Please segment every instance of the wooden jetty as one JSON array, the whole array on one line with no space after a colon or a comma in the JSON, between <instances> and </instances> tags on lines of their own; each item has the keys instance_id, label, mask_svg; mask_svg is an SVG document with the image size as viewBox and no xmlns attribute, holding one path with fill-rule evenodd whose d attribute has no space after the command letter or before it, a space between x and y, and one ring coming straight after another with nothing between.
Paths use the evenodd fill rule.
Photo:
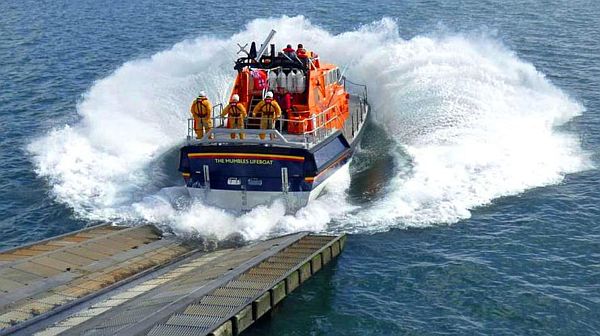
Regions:
<instances>
[{"instance_id":1,"label":"wooden jetty","mask_svg":"<svg viewBox=\"0 0 600 336\"><path fill-rule=\"evenodd\" d=\"M238 335L341 253L346 239L345 235L334 236L314 235L303 232L254 243L241 247L205 252L172 236L164 237L158 229L149 225L130 228L102 225L0 252L0 335Z\"/></svg>"}]
</instances>

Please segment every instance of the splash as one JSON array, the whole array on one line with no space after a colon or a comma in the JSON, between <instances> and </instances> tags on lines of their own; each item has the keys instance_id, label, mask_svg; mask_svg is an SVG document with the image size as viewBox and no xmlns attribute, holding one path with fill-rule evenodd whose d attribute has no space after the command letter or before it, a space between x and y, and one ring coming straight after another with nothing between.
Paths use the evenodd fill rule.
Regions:
<instances>
[{"instance_id":1,"label":"splash","mask_svg":"<svg viewBox=\"0 0 600 336\"><path fill-rule=\"evenodd\" d=\"M362 74L375 73L371 78L363 77L375 90L372 97L382 125L409 156L409 160L396 153L399 168L386 191L385 197L371 207L356 215L346 226L346 230L363 231L381 230L390 227L423 226L439 223L451 223L470 217L472 208L488 204L498 197L518 194L530 188L559 183L564 176L590 167L589 156L581 150L580 141L576 136L560 130L560 126L582 113L583 107L554 86L530 64L523 61L496 41L485 37L444 36L440 37L419 37L386 45L370 53L354 67ZM382 62L390 65L381 69Z\"/></svg>"},{"instance_id":2,"label":"splash","mask_svg":"<svg viewBox=\"0 0 600 336\"><path fill-rule=\"evenodd\" d=\"M76 125L60 127L29 145L39 175L49 180L55 198L71 207L79 217L122 222L151 222L169 226L176 232L195 231L220 238L239 232L248 239L257 239L273 234L300 230L361 232L387 229L391 227L450 223L470 216L471 209L489 203L497 197L516 194L530 188L560 182L565 175L589 167L576 136L559 130L559 126L582 113L583 108L550 83L536 69L490 38L455 35L416 37L410 40L400 38L396 24L387 19L335 36L300 16L253 20L240 32L227 39L202 37L180 43L147 59L127 62L111 75L96 82L82 98L77 109L81 119ZM232 67L237 43L261 39L272 28L278 31L274 42L278 45L301 42L318 52L322 59L339 64L354 81L367 83L376 119L409 156L394 151L397 167L382 199L358 208L347 203L345 195L351 176L347 170L340 171L324 196L292 216L286 216L281 203L259 207L242 216L234 216L222 210L189 200L183 187L172 187L174 166L167 165L164 157L184 140L188 105L201 87L213 102L225 102L234 74Z\"/></svg>"},{"instance_id":3,"label":"splash","mask_svg":"<svg viewBox=\"0 0 600 336\"><path fill-rule=\"evenodd\" d=\"M347 165L332 176L324 194L293 215L286 215L283 203L277 201L270 205L260 206L245 214L236 216L224 210L197 202L190 202L184 187L167 188L133 205L135 215L147 222L156 223L167 226L174 232L181 235L191 233L217 239L223 239L235 234L240 234L246 239L254 240L277 234L281 234L305 230L319 232L325 231L329 222L340 217L356 208L343 201L350 179L349 169Z\"/></svg>"}]
</instances>

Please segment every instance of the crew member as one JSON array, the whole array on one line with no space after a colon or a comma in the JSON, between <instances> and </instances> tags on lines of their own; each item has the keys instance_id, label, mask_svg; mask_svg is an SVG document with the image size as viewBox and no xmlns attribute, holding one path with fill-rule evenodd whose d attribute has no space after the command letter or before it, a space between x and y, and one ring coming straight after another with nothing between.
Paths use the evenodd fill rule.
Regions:
<instances>
[{"instance_id":1,"label":"crew member","mask_svg":"<svg viewBox=\"0 0 600 336\"><path fill-rule=\"evenodd\" d=\"M303 44L298 44L296 52L297 56L297 57L304 66L304 67L308 67L308 55L307 51L303 46Z\"/></svg>"},{"instance_id":2,"label":"crew member","mask_svg":"<svg viewBox=\"0 0 600 336\"><path fill-rule=\"evenodd\" d=\"M222 117L228 117L228 128L237 129L244 129L244 120L247 114L245 109L243 105L239 103L239 95L235 94L231 96L231 101L224 109L221 114ZM244 139L245 136L243 132L240 132L239 135L240 139ZM231 139L236 139L236 133L230 133Z\"/></svg>"},{"instance_id":3,"label":"crew member","mask_svg":"<svg viewBox=\"0 0 600 336\"><path fill-rule=\"evenodd\" d=\"M296 53L294 49L293 49L291 44L288 44L285 49L283 49L284 54L290 58L290 59L295 60L296 58Z\"/></svg>"},{"instance_id":4,"label":"crew member","mask_svg":"<svg viewBox=\"0 0 600 336\"><path fill-rule=\"evenodd\" d=\"M273 99L273 95L272 91L268 91L266 94L264 99L257 104L253 111L253 116L261 115L261 129L273 129L275 125L275 121L281 116L281 109L278 103ZM260 139L265 140L265 133L260 133L259 135ZM273 134L270 134L270 139L272 140L275 138Z\"/></svg>"},{"instance_id":5,"label":"crew member","mask_svg":"<svg viewBox=\"0 0 600 336\"><path fill-rule=\"evenodd\" d=\"M305 48L304 49L303 44L298 44L297 49L297 54L304 54L306 57L307 52Z\"/></svg>"},{"instance_id":6,"label":"crew member","mask_svg":"<svg viewBox=\"0 0 600 336\"><path fill-rule=\"evenodd\" d=\"M206 92L201 91L198 96L192 104L190 110L194 120L194 130L196 134L198 139L201 139L204 135L205 132L209 132L212 127L212 105L206 96Z\"/></svg>"}]
</instances>

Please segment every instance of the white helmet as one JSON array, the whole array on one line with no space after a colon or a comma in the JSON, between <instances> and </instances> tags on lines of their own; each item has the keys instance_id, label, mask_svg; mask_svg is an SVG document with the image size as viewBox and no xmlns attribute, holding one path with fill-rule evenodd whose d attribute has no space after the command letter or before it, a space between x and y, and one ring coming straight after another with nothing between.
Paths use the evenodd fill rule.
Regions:
<instances>
[{"instance_id":1,"label":"white helmet","mask_svg":"<svg viewBox=\"0 0 600 336\"><path fill-rule=\"evenodd\" d=\"M234 102L239 102L240 97L239 96L238 94L233 94L231 98L231 101Z\"/></svg>"},{"instance_id":2,"label":"white helmet","mask_svg":"<svg viewBox=\"0 0 600 336\"><path fill-rule=\"evenodd\" d=\"M265 96L265 98L273 98L273 93L272 91L268 91Z\"/></svg>"},{"instance_id":3,"label":"white helmet","mask_svg":"<svg viewBox=\"0 0 600 336\"><path fill-rule=\"evenodd\" d=\"M198 96L201 97L206 97L206 92L204 91L200 91Z\"/></svg>"}]
</instances>

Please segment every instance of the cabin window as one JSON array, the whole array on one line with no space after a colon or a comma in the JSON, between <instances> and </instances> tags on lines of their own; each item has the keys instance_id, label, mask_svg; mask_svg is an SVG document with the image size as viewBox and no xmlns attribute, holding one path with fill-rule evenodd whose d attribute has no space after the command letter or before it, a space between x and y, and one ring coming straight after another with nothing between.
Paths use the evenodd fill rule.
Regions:
<instances>
[{"instance_id":1,"label":"cabin window","mask_svg":"<svg viewBox=\"0 0 600 336\"><path fill-rule=\"evenodd\" d=\"M327 72L325 75L325 86L338 82L339 78L339 68L338 70L337 68Z\"/></svg>"}]
</instances>

